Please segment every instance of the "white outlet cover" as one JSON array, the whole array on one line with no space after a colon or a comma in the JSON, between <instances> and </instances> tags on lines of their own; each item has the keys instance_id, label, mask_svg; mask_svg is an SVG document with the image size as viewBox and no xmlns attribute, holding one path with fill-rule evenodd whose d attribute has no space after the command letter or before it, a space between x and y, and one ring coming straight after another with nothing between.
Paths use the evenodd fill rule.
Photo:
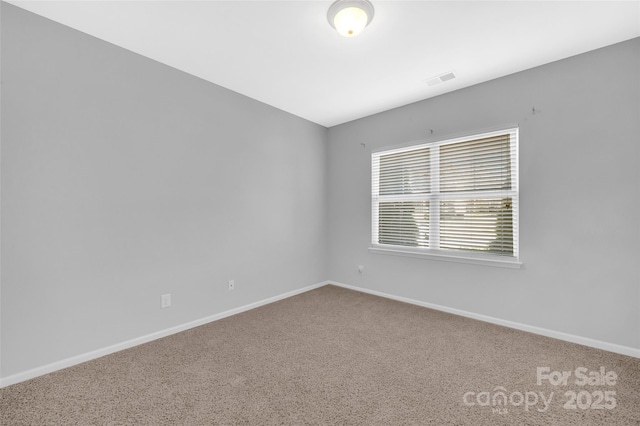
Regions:
<instances>
[{"instance_id":1,"label":"white outlet cover","mask_svg":"<svg viewBox=\"0 0 640 426\"><path fill-rule=\"evenodd\" d=\"M171 294L163 294L165 295L161 295L161 308L166 308L171 306Z\"/></svg>"}]
</instances>

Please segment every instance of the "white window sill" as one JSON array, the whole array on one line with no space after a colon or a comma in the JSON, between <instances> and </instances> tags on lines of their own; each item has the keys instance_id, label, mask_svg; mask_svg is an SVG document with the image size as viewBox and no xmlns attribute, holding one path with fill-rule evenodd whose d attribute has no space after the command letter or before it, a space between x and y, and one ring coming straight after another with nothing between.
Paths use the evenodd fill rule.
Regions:
<instances>
[{"instance_id":1,"label":"white window sill","mask_svg":"<svg viewBox=\"0 0 640 426\"><path fill-rule=\"evenodd\" d=\"M410 249L393 248L369 247L369 253L401 256L443 261L462 263L508 268L517 269L521 268L522 262L512 259L502 259L496 256L492 258L458 255L439 253L432 253L413 251Z\"/></svg>"}]
</instances>

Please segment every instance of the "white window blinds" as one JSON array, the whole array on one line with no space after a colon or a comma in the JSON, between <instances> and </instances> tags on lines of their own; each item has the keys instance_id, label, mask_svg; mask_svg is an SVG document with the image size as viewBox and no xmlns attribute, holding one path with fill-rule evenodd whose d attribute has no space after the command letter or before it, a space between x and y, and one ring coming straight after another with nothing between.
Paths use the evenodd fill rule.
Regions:
<instances>
[{"instance_id":1,"label":"white window blinds","mask_svg":"<svg viewBox=\"0 0 640 426\"><path fill-rule=\"evenodd\" d=\"M518 129L514 128L501 131L390 150L374 152L372 157L372 243L374 247L398 248L424 252L485 256L518 259L517 228L518 206L517 157Z\"/></svg>"}]
</instances>

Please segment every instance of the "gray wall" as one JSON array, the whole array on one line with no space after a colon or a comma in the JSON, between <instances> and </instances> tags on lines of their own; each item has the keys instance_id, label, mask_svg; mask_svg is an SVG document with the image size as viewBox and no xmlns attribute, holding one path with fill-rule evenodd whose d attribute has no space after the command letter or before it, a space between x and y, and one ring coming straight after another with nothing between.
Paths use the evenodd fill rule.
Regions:
<instances>
[{"instance_id":1,"label":"gray wall","mask_svg":"<svg viewBox=\"0 0 640 426\"><path fill-rule=\"evenodd\" d=\"M629 41L348 123L329 129L329 278L336 281L448 307L640 349L640 272L640 165L640 38ZM520 127L520 254L525 267L515 270L367 253L370 242L370 154L373 149L422 139L433 128L435 137L474 131L516 122ZM365 265L365 273L359 277L357 264Z\"/></svg>"},{"instance_id":2,"label":"gray wall","mask_svg":"<svg viewBox=\"0 0 640 426\"><path fill-rule=\"evenodd\" d=\"M22 10L2 2L2 153L1 166L2 216L2 304L1 309L2 377L77 355L326 280L326 129L301 119ZM173 307L160 310L160 294L172 293ZM236 291L228 292L227 280L236 280Z\"/></svg>"}]
</instances>

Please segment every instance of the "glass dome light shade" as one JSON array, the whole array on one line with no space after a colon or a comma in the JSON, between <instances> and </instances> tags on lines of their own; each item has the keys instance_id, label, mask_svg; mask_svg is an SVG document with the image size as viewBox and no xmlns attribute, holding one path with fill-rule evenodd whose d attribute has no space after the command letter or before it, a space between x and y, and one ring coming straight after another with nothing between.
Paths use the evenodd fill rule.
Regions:
<instances>
[{"instance_id":1,"label":"glass dome light shade","mask_svg":"<svg viewBox=\"0 0 640 426\"><path fill-rule=\"evenodd\" d=\"M374 15L374 10L373 6L369 0L336 0L330 7L327 14L327 18L330 25L338 31L338 33L346 37L353 37L359 34L371 21Z\"/></svg>"},{"instance_id":2,"label":"glass dome light shade","mask_svg":"<svg viewBox=\"0 0 640 426\"><path fill-rule=\"evenodd\" d=\"M351 37L356 36L366 27L368 20L368 16L364 10L356 7L348 7L339 11L334 18L334 24L337 31L342 35L346 37Z\"/></svg>"}]
</instances>

